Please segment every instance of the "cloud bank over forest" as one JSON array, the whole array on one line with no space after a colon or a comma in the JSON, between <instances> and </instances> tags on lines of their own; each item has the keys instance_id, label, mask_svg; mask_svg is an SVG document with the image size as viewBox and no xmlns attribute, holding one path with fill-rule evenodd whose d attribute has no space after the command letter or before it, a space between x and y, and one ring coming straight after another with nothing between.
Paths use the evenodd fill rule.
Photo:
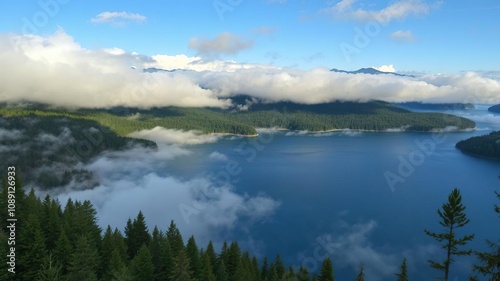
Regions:
<instances>
[{"instance_id":1,"label":"cloud bank over forest","mask_svg":"<svg viewBox=\"0 0 500 281\"><path fill-rule=\"evenodd\" d=\"M223 108L230 106L229 96L245 94L271 101L291 101L308 104L327 102L337 100L361 100L379 99L391 102L417 101L443 103L447 102L500 103L500 81L479 72L467 72L455 74L425 74L415 78L390 75L379 75L336 73L323 68L307 70L280 68L269 65L242 63L214 59L210 60L184 55L164 55L146 56L123 50L118 47L92 50L84 48L69 35L61 29L49 36L5 34L0 35L0 60L3 66L0 70L0 102L18 102L25 101L45 103L61 106L92 108L105 108L115 106L132 106L146 108L161 106L203 107L207 106ZM142 69L150 67L165 69L183 69L183 71L144 73Z\"/></svg>"}]
</instances>

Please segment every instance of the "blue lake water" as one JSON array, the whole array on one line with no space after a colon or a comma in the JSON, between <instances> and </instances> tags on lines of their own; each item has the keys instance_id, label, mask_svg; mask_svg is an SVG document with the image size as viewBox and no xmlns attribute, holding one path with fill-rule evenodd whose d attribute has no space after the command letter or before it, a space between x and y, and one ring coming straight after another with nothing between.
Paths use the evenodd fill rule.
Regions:
<instances>
[{"instance_id":1,"label":"blue lake water","mask_svg":"<svg viewBox=\"0 0 500 281\"><path fill-rule=\"evenodd\" d=\"M468 246L478 249L485 249L484 239L497 239L500 232L500 221L492 209L495 202L494 191L500 191L500 162L468 156L455 149L455 143L472 136L481 135L500 129L499 117L486 112L484 105L477 110L452 113L473 118L478 123L478 130L467 132L431 133L371 132L339 132L320 134L282 131L276 132L262 132L259 138L241 138L227 137L215 143L190 147L192 154L183 158L170 167L169 174L188 179L194 175L212 175L219 184L230 183L237 193L251 195L265 194L282 203L274 214L245 228L228 232L226 239L244 241L242 247L273 257L279 251L286 263L298 266L303 265L312 270L319 268L321 258L327 254L332 257L338 280L352 280L360 264L366 265L367 280L394 280L393 275L404 257L408 258L411 278L415 280L429 280L442 274L429 268L426 259L442 259L443 253L436 242L424 234L424 229L440 231L437 212L453 188L460 188L470 223L458 233L476 233L476 239ZM467 280L471 258L458 258L452 269L451 280ZM215 151L226 156L226 161L199 161Z\"/></svg>"}]
</instances>

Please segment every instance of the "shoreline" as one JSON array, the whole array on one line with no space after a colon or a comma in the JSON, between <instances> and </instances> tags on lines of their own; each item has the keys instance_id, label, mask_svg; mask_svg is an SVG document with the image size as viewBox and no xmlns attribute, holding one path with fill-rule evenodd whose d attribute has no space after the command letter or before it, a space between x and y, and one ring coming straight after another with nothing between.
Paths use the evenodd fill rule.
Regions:
<instances>
[{"instance_id":1,"label":"shoreline","mask_svg":"<svg viewBox=\"0 0 500 281\"><path fill-rule=\"evenodd\" d=\"M476 127L470 128L453 130L447 131L443 129L437 130L424 131L412 130L404 130L395 128L383 130L377 130L355 129L334 129L314 131L304 130L294 130L286 128L256 128L257 132L260 130L284 131L305 132L311 134L328 133L333 132L352 131L363 132L386 133L409 133L413 132L420 133L452 133L472 131L476 130L478 126L474 126ZM224 136L251 137L258 137L260 133L249 135L230 133L210 133L207 135Z\"/></svg>"}]
</instances>

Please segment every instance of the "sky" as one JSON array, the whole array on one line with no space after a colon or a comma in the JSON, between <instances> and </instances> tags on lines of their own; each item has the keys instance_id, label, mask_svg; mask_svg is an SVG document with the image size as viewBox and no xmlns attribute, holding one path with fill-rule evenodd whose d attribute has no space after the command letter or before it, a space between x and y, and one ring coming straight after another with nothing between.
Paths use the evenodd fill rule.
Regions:
<instances>
[{"instance_id":1,"label":"sky","mask_svg":"<svg viewBox=\"0 0 500 281\"><path fill-rule=\"evenodd\" d=\"M500 103L500 74L498 48L500 44L499 4L496 0L458 1L396 0L386 1L342 0L331 1L267 0L159 1L93 1L43 0L20 4L12 0L0 2L0 42L0 58L4 69L0 71L0 101L28 100L84 107L107 107L115 105L135 105L146 107L160 105L228 107L228 96L244 93L271 100L289 100L305 103L325 102L337 99L382 99L395 102L408 101ZM416 75L419 79L362 77L328 73L331 68L354 70L370 66L385 71ZM137 74L149 67L168 69L191 69L194 73L153 75L146 77L155 81L151 87L144 87L146 75ZM145 89L144 98L125 97L139 88ZM32 81L25 85L25 73L31 73ZM73 95L67 93L68 86L74 88ZM283 89L291 91L283 95ZM165 91L173 94L166 97Z\"/></svg>"}]
</instances>

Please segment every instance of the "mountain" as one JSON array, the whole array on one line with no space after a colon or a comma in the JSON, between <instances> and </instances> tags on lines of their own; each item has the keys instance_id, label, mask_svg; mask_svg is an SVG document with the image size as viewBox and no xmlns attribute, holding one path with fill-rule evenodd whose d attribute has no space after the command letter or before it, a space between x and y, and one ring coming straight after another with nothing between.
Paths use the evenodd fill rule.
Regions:
<instances>
[{"instance_id":1,"label":"mountain","mask_svg":"<svg viewBox=\"0 0 500 281\"><path fill-rule=\"evenodd\" d=\"M414 110L469 110L476 109L474 105L470 103L433 103L411 102L405 102L403 103L393 103L396 105L407 109Z\"/></svg>"},{"instance_id":2,"label":"mountain","mask_svg":"<svg viewBox=\"0 0 500 281\"><path fill-rule=\"evenodd\" d=\"M389 74L402 77L410 77L414 78L415 77L411 75L407 75L391 72L386 72L380 71L374 68L370 68L362 68L354 71L350 71L342 70L334 68L329 71L340 73L355 74L367 74L376 75L385 74Z\"/></svg>"}]
</instances>

